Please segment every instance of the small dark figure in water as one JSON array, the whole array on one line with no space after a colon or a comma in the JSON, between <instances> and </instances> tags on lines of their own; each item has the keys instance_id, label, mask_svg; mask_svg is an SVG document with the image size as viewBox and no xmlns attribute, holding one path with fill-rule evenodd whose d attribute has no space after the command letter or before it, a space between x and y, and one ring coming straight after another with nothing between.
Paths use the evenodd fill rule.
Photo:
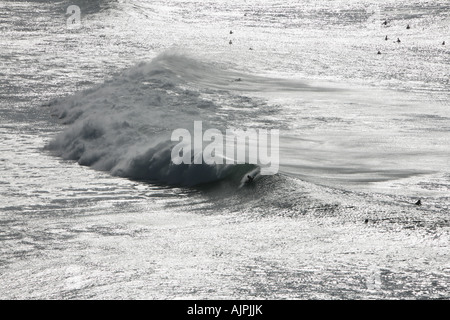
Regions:
<instances>
[{"instance_id":1,"label":"small dark figure in water","mask_svg":"<svg viewBox=\"0 0 450 320\"><path fill-rule=\"evenodd\" d=\"M422 205L420 198L415 204L415 205L420 206Z\"/></svg>"},{"instance_id":2,"label":"small dark figure in water","mask_svg":"<svg viewBox=\"0 0 450 320\"><path fill-rule=\"evenodd\" d=\"M388 36L386 34L385 40L387 41L388 40Z\"/></svg>"},{"instance_id":3,"label":"small dark figure in water","mask_svg":"<svg viewBox=\"0 0 450 320\"><path fill-rule=\"evenodd\" d=\"M230 30L230 34L233 34L233 31Z\"/></svg>"},{"instance_id":4,"label":"small dark figure in water","mask_svg":"<svg viewBox=\"0 0 450 320\"><path fill-rule=\"evenodd\" d=\"M248 178L247 182L249 183L253 181L255 179L249 175L247 175L247 180Z\"/></svg>"},{"instance_id":5,"label":"small dark figure in water","mask_svg":"<svg viewBox=\"0 0 450 320\"><path fill-rule=\"evenodd\" d=\"M386 19L382 24L385 25L389 24L388 23Z\"/></svg>"},{"instance_id":6,"label":"small dark figure in water","mask_svg":"<svg viewBox=\"0 0 450 320\"><path fill-rule=\"evenodd\" d=\"M402 41L398 38L396 42L399 43Z\"/></svg>"},{"instance_id":7,"label":"small dark figure in water","mask_svg":"<svg viewBox=\"0 0 450 320\"><path fill-rule=\"evenodd\" d=\"M242 79L240 78L238 78L234 81L242 81Z\"/></svg>"},{"instance_id":8,"label":"small dark figure in water","mask_svg":"<svg viewBox=\"0 0 450 320\"><path fill-rule=\"evenodd\" d=\"M232 43L231 39L229 42L230 46Z\"/></svg>"},{"instance_id":9,"label":"small dark figure in water","mask_svg":"<svg viewBox=\"0 0 450 320\"><path fill-rule=\"evenodd\" d=\"M364 222L366 224L370 221L367 219L365 219Z\"/></svg>"},{"instance_id":10,"label":"small dark figure in water","mask_svg":"<svg viewBox=\"0 0 450 320\"><path fill-rule=\"evenodd\" d=\"M250 46L249 50L253 50L252 46L251 48Z\"/></svg>"},{"instance_id":11,"label":"small dark figure in water","mask_svg":"<svg viewBox=\"0 0 450 320\"><path fill-rule=\"evenodd\" d=\"M442 45L445 45L445 41L443 41Z\"/></svg>"},{"instance_id":12,"label":"small dark figure in water","mask_svg":"<svg viewBox=\"0 0 450 320\"><path fill-rule=\"evenodd\" d=\"M379 55L382 53L379 51L376 53Z\"/></svg>"},{"instance_id":13,"label":"small dark figure in water","mask_svg":"<svg viewBox=\"0 0 450 320\"><path fill-rule=\"evenodd\" d=\"M410 25L408 24L406 28L406 29L410 29Z\"/></svg>"}]
</instances>

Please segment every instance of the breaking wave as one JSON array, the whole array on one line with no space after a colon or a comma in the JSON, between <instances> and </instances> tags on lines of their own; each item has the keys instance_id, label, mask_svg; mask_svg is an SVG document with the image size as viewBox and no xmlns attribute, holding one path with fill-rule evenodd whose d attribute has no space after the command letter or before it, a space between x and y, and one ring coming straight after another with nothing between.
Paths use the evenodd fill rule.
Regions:
<instances>
[{"instance_id":1,"label":"breaking wave","mask_svg":"<svg viewBox=\"0 0 450 320\"><path fill-rule=\"evenodd\" d=\"M236 74L222 70L217 66L199 62L192 58L179 54L170 54L164 53L147 63L142 62L94 88L51 102L52 113L67 125L66 129L47 144L46 149L63 158L77 161L81 165L89 166L95 169L109 172L114 175L139 180L144 180L173 185L192 186L215 181L234 176L239 181L245 173L255 169L254 165L240 164L207 165L189 164L174 165L171 161L171 150L176 143L170 140L172 131L177 128L192 129L194 121L202 120L204 126L208 126L209 121L215 121L215 127L224 127L227 123L221 123L216 111L220 107L213 101L205 97L195 84L201 81L210 81L211 85L222 86L232 83Z\"/></svg>"}]
</instances>

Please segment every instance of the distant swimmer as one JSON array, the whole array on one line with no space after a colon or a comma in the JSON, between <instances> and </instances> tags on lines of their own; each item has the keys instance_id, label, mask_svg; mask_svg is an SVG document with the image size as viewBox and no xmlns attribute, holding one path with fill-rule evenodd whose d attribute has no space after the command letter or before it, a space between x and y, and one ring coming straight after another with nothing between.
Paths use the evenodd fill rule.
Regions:
<instances>
[{"instance_id":1,"label":"distant swimmer","mask_svg":"<svg viewBox=\"0 0 450 320\"><path fill-rule=\"evenodd\" d=\"M249 50L253 50L252 46L251 48L250 46Z\"/></svg>"},{"instance_id":2,"label":"distant swimmer","mask_svg":"<svg viewBox=\"0 0 450 320\"><path fill-rule=\"evenodd\" d=\"M254 178L255 177L251 177L250 175L247 175L247 180L248 178L247 183L249 183L253 182Z\"/></svg>"},{"instance_id":3,"label":"distant swimmer","mask_svg":"<svg viewBox=\"0 0 450 320\"><path fill-rule=\"evenodd\" d=\"M240 78L238 78L234 81L242 81L242 79Z\"/></svg>"},{"instance_id":4,"label":"distant swimmer","mask_svg":"<svg viewBox=\"0 0 450 320\"><path fill-rule=\"evenodd\" d=\"M381 53L381 51L378 51L377 54L380 55Z\"/></svg>"},{"instance_id":5,"label":"distant swimmer","mask_svg":"<svg viewBox=\"0 0 450 320\"><path fill-rule=\"evenodd\" d=\"M385 40L387 41L388 40L388 36L386 34Z\"/></svg>"},{"instance_id":6,"label":"distant swimmer","mask_svg":"<svg viewBox=\"0 0 450 320\"><path fill-rule=\"evenodd\" d=\"M410 25L408 24L406 28L406 29L410 29Z\"/></svg>"},{"instance_id":7,"label":"distant swimmer","mask_svg":"<svg viewBox=\"0 0 450 320\"><path fill-rule=\"evenodd\" d=\"M445 41L443 41L442 45L445 45Z\"/></svg>"},{"instance_id":8,"label":"distant swimmer","mask_svg":"<svg viewBox=\"0 0 450 320\"><path fill-rule=\"evenodd\" d=\"M396 42L399 43L402 41L398 38Z\"/></svg>"},{"instance_id":9,"label":"distant swimmer","mask_svg":"<svg viewBox=\"0 0 450 320\"><path fill-rule=\"evenodd\" d=\"M420 198L415 204L415 205L420 206L422 205Z\"/></svg>"},{"instance_id":10,"label":"distant swimmer","mask_svg":"<svg viewBox=\"0 0 450 320\"><path fill-rule=\"evenodd\" d=\"M230 34L233 34L233 31L230 30Z\"/></svg>"},{"instance_id":11,"label":"distant swimmer","mask_svg":"<svg viewBox=\"0 0 450 320\"><path fill-rule=\"evenodd\" d=\"M385 25L389 24L388 23L386 19L382 24Z\"/></svg>"},{"instance_id":12,"label":"distant swimmer","mask_svg":"<svg viewBox=\"0 0 450 320\"><path fill-rule=\"evenodd\" d=\"M230 39L229 44L232 45L232 41Z\"/></svg>"}]
</instances>

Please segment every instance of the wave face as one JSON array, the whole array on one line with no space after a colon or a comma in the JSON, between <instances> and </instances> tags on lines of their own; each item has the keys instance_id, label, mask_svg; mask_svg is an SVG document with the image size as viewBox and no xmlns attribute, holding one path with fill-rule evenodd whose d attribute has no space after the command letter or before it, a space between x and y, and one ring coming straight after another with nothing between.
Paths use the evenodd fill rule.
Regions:
<instances>
[{"instance_id":1,"label":"wave face","mask_svg":"<svg viewBox=\"0 0 450 320\"><path fill-rule=\"evenodd\" d=\"M97 87L58 101L54 101L54 112L69 127L48 144L48 148L64 158L78 161L79 164L110 172L115 175L141 180L149 180L172 184L193 185L222 178L227 170L226 166L221 167L184 165L176 166L170 164L171 150L174 144L170 139L170 131L178 127L188 128L194 120L217 106L201 98L197 91L180 88L184 81L181 74L177 72L178 66L183 64L187 67L195 65L194 61L179 55L162 55L148 63L141 63Z\"/></svg>"},{"instance_id":2,"label":"wave face","mask_svg":"<svg viewBox=\"0 0 450 320\"><path fill-rule=\"evenodd\" d=\"M192 131L194 121L203 120L203 126L208 126L208 121L217 117L218 104L204 97L198 88L187 86L194 83L196 79L215 81L216 86L227 85L236 74L228 73L215 66L201 63L184 55L166 53L157 57L149 63L140 63L96 87L62 99L52 101L53 114L69 126L45 147L65 159L75 160L81 165L86 165L98 170L107 171L114 175L139 180L145 180L173 185L192 186L215 181L234 176L238 179L247 172L256 168L251 165L224 165L190 164L174 165L171 161L171 150L176 143L170 139L173 129L182 128ZM221 119L216 119L216 128Z\"/></svg>"}]
</instances>

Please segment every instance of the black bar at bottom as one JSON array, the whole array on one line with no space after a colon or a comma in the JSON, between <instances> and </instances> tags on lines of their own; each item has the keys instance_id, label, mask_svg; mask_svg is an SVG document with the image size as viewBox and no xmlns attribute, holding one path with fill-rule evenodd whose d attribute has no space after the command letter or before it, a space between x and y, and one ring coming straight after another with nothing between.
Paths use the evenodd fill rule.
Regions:
<instances>
[{"instance_id":1,"label":"black bar at bottom","mask_svg":"<svg viewBox=\"0 0 450 320\"><path fill-rule=\"evenodd\" d=\"M0 306L3 312L11 311L15 318L29 316L36 318L41 315L46 317L46 319L54 317L58 319L70 317L82 319L95 317L121 319L222 319L303 319L320 318L329 319L340 317L360 319L367 316L385 318L399 315L403 319L409 316L417 317L422 314L428 319L448 313L450 304L448 300L417 301L407 300L375 300L371 301L361 300L345 300L341 301L315 300L167 300L134 301L130 300L96 301L98 300L56 301L19 301L0 301Z\"/></svg>"}]
</instances>

